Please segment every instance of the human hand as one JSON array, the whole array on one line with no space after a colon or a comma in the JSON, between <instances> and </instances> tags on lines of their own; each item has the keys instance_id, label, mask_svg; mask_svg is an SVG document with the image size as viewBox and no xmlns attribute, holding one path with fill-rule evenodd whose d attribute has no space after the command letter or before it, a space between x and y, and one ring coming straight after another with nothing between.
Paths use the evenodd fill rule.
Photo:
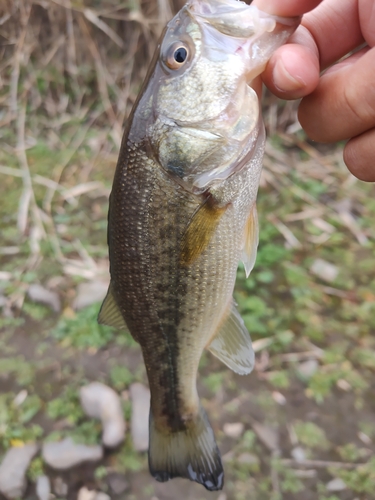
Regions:
<instances>
[{"instance_id":1,"label":"human hand","mask_svg":"<svg viewBox=\"0 0 375 500\"><path fill-rule=\"evenodd\" d=\"M254 0L254 4L260 8L273 14L289 16L307 13L303 18L301 25L291 38L290 43L277 50L269 62L263 76L264 81L273 93L282 99L294 99L303 97L299 110L299 120L309 137L319 142L333 142L341 140L348 140L344 150L344 160L350 171L360 179L375 182L375 7L373 0L322 0L282 0ZM359 48L364 42L366 46L343 61L337 62L350 52ZM328 69L319 79L319 71Z\"/></svg>"}]
</instances>

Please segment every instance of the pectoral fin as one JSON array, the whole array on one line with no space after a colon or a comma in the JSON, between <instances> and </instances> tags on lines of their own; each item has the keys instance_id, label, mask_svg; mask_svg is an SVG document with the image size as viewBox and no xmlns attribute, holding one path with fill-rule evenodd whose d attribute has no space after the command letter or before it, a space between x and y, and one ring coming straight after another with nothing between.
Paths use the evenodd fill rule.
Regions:
<instances>
[{"instance_id":1,"label":"pectoral fin","mask_svg":"<svg viewBox=\"0 0 375 500\"><path fill-rule=\"evenodd\" d=\"M259 228L257 212L256 203L254 203L245 226L245 239L244 248L241 261L242 259L245 269L246 277L248 277L255 264L259 239Z\"/></svg>"},{"instance_id":2,"label":"pectoral fin","mask_svg":"<svg viewBox=\"0 0 375 500\"><path fill-rule=\"evenodd\" d=\"M208 347L209 351L235 372L241 375L249 374L252 370L254 366L254 351L249 333L233 301L230 308L229 314L222 324L218 332L211 343Z\"/></svg>"},{"instance_id":3,"label":"pectoral fin","mask_svg":"<svg viewBox=\"0 0 375 500\"><path fill-rule=\"evenodd\" d=\"M211 203L208 199L195 213L190 222L183 236L181 246L181 254L180 261L182 265L190 265L196 260L207 247L217 227L222 216L225 212L227 207L218 207Z\"/></svg>"},{"instance_id":4,"label":"pectoral fin","mask_svg":"<svg viewBox=\"0 0 375 500\"><path fill-rule=\"evenodd\" d=\"M127 330L127 326L124 319L122 314L114 298L111 284L110 283L107 294L104 300L99 313L98 318L98 323L101 324L113 327L119 330Z\"/></svg>"}]
</instances>

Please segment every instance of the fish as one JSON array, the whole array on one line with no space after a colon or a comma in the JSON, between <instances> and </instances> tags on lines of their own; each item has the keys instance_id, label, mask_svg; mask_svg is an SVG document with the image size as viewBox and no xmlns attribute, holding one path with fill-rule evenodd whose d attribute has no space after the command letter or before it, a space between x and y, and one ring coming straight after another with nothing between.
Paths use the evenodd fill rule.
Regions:
<instances>
[{"instance_id":1,"label":"fish","mask_svg":"<svg viewBox=\"0 0 375 500\"><path fill-rule=\"evenodd\" d=\"M238 264L242 260L248 276L254 265L259 234L256 201L264 152L265 136L258 96L250 84L264 69L273 52L288 39L300 22L300 18L280 18L261 12L257 8L235 0L189 0L165 28L137 99L126 123L109 202L108 239L111 280L107 294L99 313L98 322L120 330L127 329L141 347L151 394L149 422L149 470L154 479L163 482L179 476L198 482L211 492L222 489L224 482L223 466L213 430L199 399L196 383L199 362L203 351L207 349L237 374L249 374L254 367L254 356L250 336L232 298Z\"/></svg>"}]
</instances>

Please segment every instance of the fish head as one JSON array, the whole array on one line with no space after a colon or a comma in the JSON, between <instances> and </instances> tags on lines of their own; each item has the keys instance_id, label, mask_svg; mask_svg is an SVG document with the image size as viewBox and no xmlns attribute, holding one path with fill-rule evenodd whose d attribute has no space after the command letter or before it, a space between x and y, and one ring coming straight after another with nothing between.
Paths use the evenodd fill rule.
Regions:
<instances>
[{"instance_id":1,"label":"fish head","mask_svg":"<svg viewBox=\"0 0 375 500\"><path fill-rule=\"evenodd\" d=\"M280 18L261 12L257 8L235 0L190 0L168 24L159 47L152 77L143 99L148 118L147 133L154 154L161 166L195 192L202 192L213 182L221 182L245 164L243 160L255 143L261 127L259 120L259 102L255 91L250 87L251 81L263 71L272 53L283 44L299 24L300 18Z\"/></svg>"}]
</instances>

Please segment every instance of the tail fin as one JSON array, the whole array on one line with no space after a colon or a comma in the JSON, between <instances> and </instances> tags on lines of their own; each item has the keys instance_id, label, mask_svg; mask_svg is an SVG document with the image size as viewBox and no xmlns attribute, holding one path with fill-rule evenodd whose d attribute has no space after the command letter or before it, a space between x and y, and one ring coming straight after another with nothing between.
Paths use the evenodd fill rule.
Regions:
<instances>
[{"instance_id":1,"label":"tail fin","mask_svg":"<svg viewBox=\"0 0 375 500\"><path fill-rule=\"evenodd\" d=\"M199 413L195 420L188 424L185 430L167 433L160 432L155 426L152 414L150 412L150 422L149 466L151 475L160 482L164 482L176 477L188 478L201 484L209 491L221 490L224 482L224 474L219 451L215 439L213 431L204 410L201 406Z\"/></svg>"}]
</instances>

